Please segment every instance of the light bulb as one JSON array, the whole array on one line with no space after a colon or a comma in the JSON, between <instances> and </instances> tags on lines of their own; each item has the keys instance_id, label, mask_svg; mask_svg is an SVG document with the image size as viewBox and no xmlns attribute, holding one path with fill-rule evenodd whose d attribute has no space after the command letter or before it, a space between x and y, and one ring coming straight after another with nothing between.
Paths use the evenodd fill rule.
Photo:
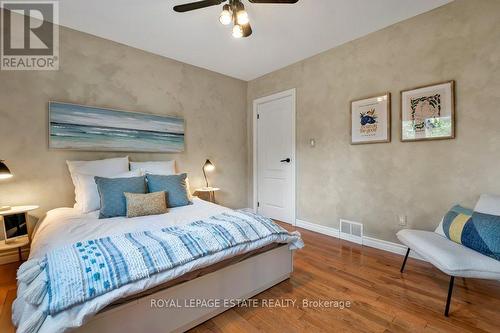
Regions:
<instances>
[{"instance_id":1,"label":"light bulb","mask_svg":"<svg viewBox=\"0 0 500 333\"><path fill-rule=\"evenodd\" d=\"M224 5L223 8L223 10L220 15L219 20L223 25L229 25L232 21L232 16L229 9L230 9L229 5Z\"/></svg>"},{"instance_id":2,"label":"light bulb","mask_svg":"<svg viewBox=\"0 0 500 333\"><path fill-rule=\"evenodd\" d=\"M233 29L232 34L234 38L239 38L243 37L243 30L241 26L237 24L233 27Z\"/></svg>"},{"instance_id":3,"label":"light bulb","mask_svg":"<svg viewBox=\"0 0 500 333\"><path fill-rule=\"evenodd\" d=\"M237 12L237 23L240 25L244 25L249 23L249 18L248 14L245 10L241 10Z\"/></svg>"}]
</instances>

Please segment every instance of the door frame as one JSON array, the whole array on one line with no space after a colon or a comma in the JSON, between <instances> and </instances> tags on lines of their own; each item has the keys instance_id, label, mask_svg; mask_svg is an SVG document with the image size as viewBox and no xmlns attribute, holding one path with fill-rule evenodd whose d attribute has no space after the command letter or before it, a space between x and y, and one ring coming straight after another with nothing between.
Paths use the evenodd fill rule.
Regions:
<instances>
[{"instance_id":1,"label":"door frame","mask_svg":"<svg viewBox=\"0 0 500 333\"><path fill-rule=\"evenodd\" d=\"M252 117L253 137L253 211L257 213L258 189L258 135L257 131L258 127L257 113L258 105L268 102L286 97L292 97L292 133L293 131L292 151L291 158L293 162L292 169L292 194L291 213L292 221L291 225L296 226L296 149L296 89L295 88L280 92L267 96L256 99L253 102L253 113Z\"/></svg>"}]
</instances>

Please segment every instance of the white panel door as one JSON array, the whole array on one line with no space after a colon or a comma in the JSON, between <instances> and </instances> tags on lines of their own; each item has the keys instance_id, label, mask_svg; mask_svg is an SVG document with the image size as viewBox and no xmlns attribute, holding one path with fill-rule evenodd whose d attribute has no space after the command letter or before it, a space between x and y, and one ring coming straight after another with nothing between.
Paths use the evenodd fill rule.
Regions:
<instances>
[{"instance_id":1,"label":"white panel door","mask_svg":"<svg viewBox=\"0 0 500 333\"><path fill-rule=\"evenodd\" d=\"M293 90L261 99L256 101L257 127L257 212L265 216L285 222L294 224L295 208L295 125L295 95Z\"/></svg>"}]
</instances>

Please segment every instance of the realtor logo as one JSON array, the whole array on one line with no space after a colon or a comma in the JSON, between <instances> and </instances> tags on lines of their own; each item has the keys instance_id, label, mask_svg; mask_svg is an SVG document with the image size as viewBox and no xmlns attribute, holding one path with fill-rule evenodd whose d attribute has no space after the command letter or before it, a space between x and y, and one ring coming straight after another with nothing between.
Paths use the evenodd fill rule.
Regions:
<instances>
[{"instance_id":1,"label":"realtor logo","mask_svg":"<svg viewBox=\"0 0 500 333\"><path fill-rule=\"evenodd\" d=\"M0 1L1 13L1 43L0 66L1 70L59 70L59 56L58 1Z\"/></svg>"}]
</instances>

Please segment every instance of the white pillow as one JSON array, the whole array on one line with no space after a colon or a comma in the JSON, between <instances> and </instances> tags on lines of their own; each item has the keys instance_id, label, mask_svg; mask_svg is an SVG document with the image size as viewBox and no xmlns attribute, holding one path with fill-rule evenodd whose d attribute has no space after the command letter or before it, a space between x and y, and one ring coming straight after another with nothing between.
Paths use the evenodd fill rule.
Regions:
<instances>
[{"instance_id":1,"label":"white pillow","mask_svg":"<svg viewBox=\"0 0 500 333\"><path fill-rule=\"evenodd\" d=\"M170 161L161 161L139 162L130 162L130 171L140 170L144 173L148 173L158 175L175 175L175 159Z\"/></svg>"},{"instance_id":2,"label":"white pillow","mask_svg":"<svg viewBox=\"0 0 500 333\"><path fill-rule=\"evenodd\" d=\"M75 189L75 202L76 200L75 208L80 208L79 204L81 200L79 197L80 192L78 187L79 185L75 177L76 174L84 174L103 177L109 177L129 171L129 160L127 155L126 157L89 161L66 161Z\"/></svg>"},{"instance_id":3,"label":"white pillow","mask_svg":"<svg viewBox=\"0 0 500 333\"><path fill-rule=\"evenodd\" d=\"M80 210L84 213L88 213L100 209L100 198L95 180L95 175L79 174L75 174L75 178L78 184L79 193L78 194L79 200L78 205ZM138 177L143 174L138 170L136 171L130 171L120 174L109 177L107 178L125 178Z\"/></svg>"},{"instance_id":4,"label":"white pillow","mask_svg":"<svg viewBox=\"0 0 500 333\"><path fill-rule=\"evenodd\" d=\"M438 226L435 230L434 232L442 236L446 237L443 226L444 218L442 218Z\"/></svg>"},{"instance_id":5,"label":"white pillow","mask_svg":"<svg viewBox=\"0 0 500 333\"><path fill-rule=\"evenodd\" d=\"M495 195L483 194L482 194L479 199L475 206L474 211L485 214L500 216L500 196Z\"/></svg>"}]
</instances>

